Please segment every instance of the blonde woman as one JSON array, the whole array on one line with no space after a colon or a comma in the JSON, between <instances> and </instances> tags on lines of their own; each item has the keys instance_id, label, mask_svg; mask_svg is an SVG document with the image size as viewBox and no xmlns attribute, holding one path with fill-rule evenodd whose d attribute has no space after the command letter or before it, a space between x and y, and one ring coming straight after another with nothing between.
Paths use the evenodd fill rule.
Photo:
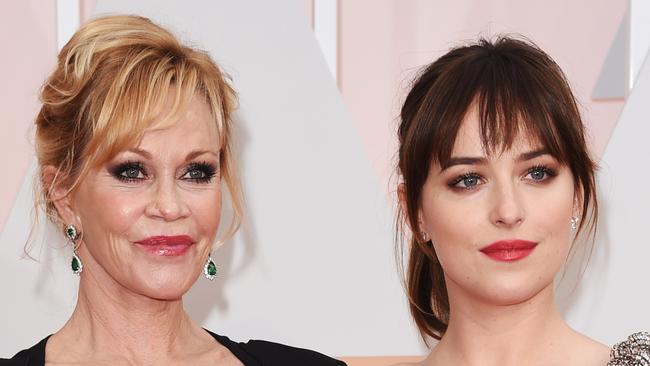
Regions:
<instances>
[{"instance_id":1,"label":"blonde woman","mask_svg":"<svg viewBox=\"0 0 650 366\"><path fill-rule=\"evenodd\" d=\"M231 193L235 216L227 233L231 234L236 230L242 213L240 189L231 157L231 116L237 97L219 68L206 53L181 45L172 34L145 18L130 16L109 16L91 21L80 29L60 52L57 68L44 85L41 96L43 104L36 120L36 146L42 188L37 199L74 248L69 268L80 276L77 306L69 320L60 330L6 362L13 365L332 365L344 364L315 352L263 341L236 342L201 328L183 309L183 296L200 276L212 279L217 271L211 255L220 218L223 186Z\"/></svg>"}]
</instances>

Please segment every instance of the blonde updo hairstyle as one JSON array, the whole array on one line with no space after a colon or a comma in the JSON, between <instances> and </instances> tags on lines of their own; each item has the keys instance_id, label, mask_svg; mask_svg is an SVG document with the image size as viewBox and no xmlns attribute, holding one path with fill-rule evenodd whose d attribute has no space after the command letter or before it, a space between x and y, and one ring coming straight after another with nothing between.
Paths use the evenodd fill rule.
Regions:
<instances>
[{"instance_id":1,"label":"blonde updo hairstyle","mask_svg":"<svg viewBox=\"0 0 650 366\"><path fill-rule=\"evenodd\" d=\"M241 189L233 163L231 147L231 115L236 104L236 94L229 84L225 75L206 52L187 47L180 43L173 34L144 17L134 16L106 16L91 21L80 28L60 52L56 69L46 81L40 95L43 104L35 121L36 127L35 143L40 175L35 194L37 211L42 206L51 222L61 226L65 224L56 210L51 193L55 184L64 187L69 196L90 171L108 161L119 152L136 144L142 138L145 131L155 122L157 128L174 124L185 112L192 98L201 97L206 101L218 130L220 142L219 175L225 182L232 201L233 219L225 237L231 236L237 229L241 221L242 211ZM54 177L45 177L45 169L49 166L57 168Z\"/></svg>"}]
</instances>

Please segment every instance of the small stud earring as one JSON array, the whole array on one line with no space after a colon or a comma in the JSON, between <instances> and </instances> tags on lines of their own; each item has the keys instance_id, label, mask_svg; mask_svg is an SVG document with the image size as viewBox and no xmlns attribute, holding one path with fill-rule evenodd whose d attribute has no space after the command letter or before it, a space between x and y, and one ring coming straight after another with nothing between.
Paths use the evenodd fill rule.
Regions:
<instances>
[{"instance_id":1,"label":"small stud earring","mask_svg":"<svg viewBox=\"0 0 650 366\"><path fill-rule=\"evenodd\" d=\"M579 221L579 220L577 216L572 216L570 220L571 224L572 231L577 229L577 225Z\"/></svg>"},{"instance_id":2,"label":"small stud earring","mask_svg":"<svg viewBox=\"0 0 650 366\"><path fill-rule=\"evenodd\" d=\"M423 243L427 243L430 239L428 235L425 231L421 231L420 234L421 239Z\"/></svg>"},{"instance_id":3,"label":"small stud earring","mask_svg":"<svg viewBox=\"0 0 650 366\"><path fill-rule=\"evenodd\" d=\"M77 240L79 237L79 233L77 229L73 224L68 224L65 231L67 237L73 245L73 253L71 263L71 268L74 274L79 275L83 270L83 264L80 257L79 257L77 252L78 246Z\"/></svg>"},{"instance_id":4,"label":"small stud earring","mask_svg":"<svg viewBox=\"0 0 650 366\"><path fill-rule=\"evenodd\" d=\"M206 278L211 281L216 277L217 273L217 267L215 263L211 257L211 253L209 255L204 266L204 270L203 270L205 278Z\"/></svg>"}]
</instances>

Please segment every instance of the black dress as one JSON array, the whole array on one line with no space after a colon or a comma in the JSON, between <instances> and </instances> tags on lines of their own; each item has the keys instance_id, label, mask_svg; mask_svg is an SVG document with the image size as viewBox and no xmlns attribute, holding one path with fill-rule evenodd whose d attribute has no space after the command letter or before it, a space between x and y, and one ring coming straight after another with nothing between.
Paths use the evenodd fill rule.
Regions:
<instances>
[{"instance_id":1,"label":"black dress","mask_svg":"<svg viewBox=\"0 0 650 366\"><path fill-rule=\"evenodd\" d=\"M218 335L208 331L209 334L214 337L217 342L229 349L232 354L245 366L345 366L345 363L310 350L302 349L265 341L254 340L244 343L235 342L224 336ZM43 366L45 363L45 349L49 336L30 348L19 352L12 359L0 359L0 366Z\"/></svg>"}]
</instances>

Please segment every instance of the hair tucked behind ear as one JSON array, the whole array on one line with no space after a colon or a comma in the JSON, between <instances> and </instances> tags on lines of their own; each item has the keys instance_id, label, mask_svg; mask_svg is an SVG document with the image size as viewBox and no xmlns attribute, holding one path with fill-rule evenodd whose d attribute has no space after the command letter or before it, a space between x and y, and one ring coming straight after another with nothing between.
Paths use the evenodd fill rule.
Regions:
<instances>
[{"instance_id":1,"label":"hair tucked behind ear","mask_svg":"<svg viewBox=\"0 0 650 366\"><path fill-rule=\"evenodd\" d=\"M509 148L520 133L538 139L550 155L569 168L574 178L576 195L582 203L582 215L578 232L588 227L594 234L598 207L595 192L595 164L588 151L583 124L573 94L561 69L548 55L531 42L501 36L493 42L483 39L473 44L453 49L425 68L415 80L401 110L401 121L398 132L399 141L398 172L403 182L400 191L402 205L396 221L398 249L400 253L408 252L408 261L405 273L406 287L411 313L422 335L440 339L446 331L449 320L449 301L442 268L431 243L421 243L412 232L419 232L418 214L421 206L422 188L428 176L432 161L444 166L449 160L457 135L468 109L475 103L478 107L480 136L485 151L492 152Z\"/></svg>"}]
</instances>

